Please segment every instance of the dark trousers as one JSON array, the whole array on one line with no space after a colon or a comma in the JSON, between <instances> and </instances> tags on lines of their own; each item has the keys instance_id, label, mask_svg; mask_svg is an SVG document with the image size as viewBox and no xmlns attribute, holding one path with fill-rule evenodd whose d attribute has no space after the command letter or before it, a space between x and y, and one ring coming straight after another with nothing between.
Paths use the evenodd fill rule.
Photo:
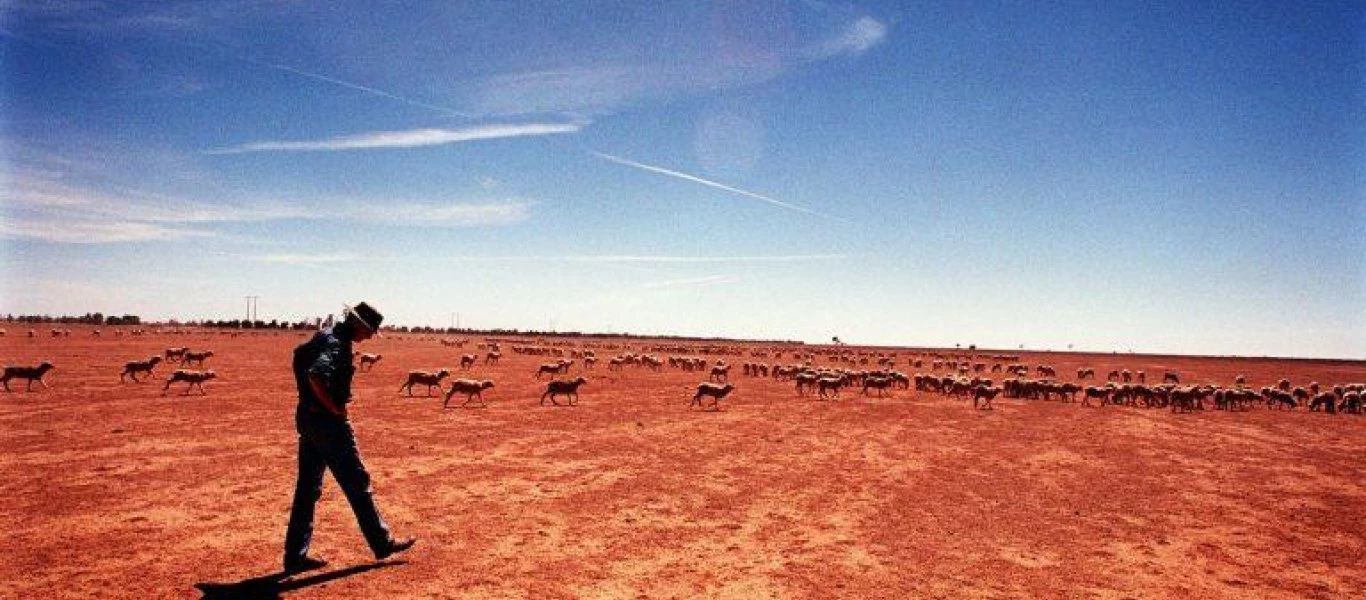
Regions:
<instances>
[{"instance_id":1,"label":"dark trousers","mask_svg":"<svg viewBox=\"0 0 1366 600\"><path fill-rule=\"evenodd\" d=\"M285 542L285 564L296 563L307 555L312 535L315 506L321 494L325 470L330 470L351 505L363 534L372 550L377 552L389 545L390 533L374 502L368 474L362 463L352 427L349 422L326 413L317 413L300 410L295 419L299 435L298 474Z\"/></svg>"}]
</instances>

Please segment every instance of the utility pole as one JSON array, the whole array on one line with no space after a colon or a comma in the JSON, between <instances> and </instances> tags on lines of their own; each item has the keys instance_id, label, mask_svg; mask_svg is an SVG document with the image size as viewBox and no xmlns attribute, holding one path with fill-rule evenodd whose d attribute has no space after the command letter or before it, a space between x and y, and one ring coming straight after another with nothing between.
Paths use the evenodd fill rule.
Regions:
<instances>
[{"instance_id":1,"label":"utility pole","mask_svg":"<svg viewBox=\"0 0 1366 600\"><path fill-rule=\"evenodd\" d=\"M247 323L253 323L256 319L256 306L259 296L247 295L249 296L245 296L246 302L246 319Z\"/></svg>"}]
</instances>

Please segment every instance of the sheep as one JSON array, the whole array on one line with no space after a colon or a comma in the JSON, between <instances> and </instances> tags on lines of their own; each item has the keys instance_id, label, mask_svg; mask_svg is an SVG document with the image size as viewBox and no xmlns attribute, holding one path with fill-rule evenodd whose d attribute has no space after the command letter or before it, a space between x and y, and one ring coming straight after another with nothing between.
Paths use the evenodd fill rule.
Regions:
<instances>
[{"instance_id":1,"label":"sheep","mask_svg":"<svg viewBox=\"0 0 1366 600\"><path fill-rule=\"evenodd\" d=\"M182 364L187 366L194 362L202 366L204 361L214 355L213 351L193 352L188 350L183 353Z\"/></svg>"},{"instance_id":2,"label":"sheep","mask_svg":"<svg viewBox=\"0 0 1366 600\"><path fill-rule=\"evenodd\" d=\"M472 354L466 354L461 357L460 362L460 368L463 370L469 370L473 366L476 361L476 356Z\"/></svg>"},{"instance_id":3,"label":"sheep","mask_svg":"<svg viewBox=\"0 0 1366 600\"><path fill-rule=\"evenodd\" d=\"M535 375L535 379L539 380L544 373L557 374L561 373L561 363L546 363L541 365L540 365Z\"/></svg>"},{"instance_id":4,"label":"sheep","mask_svg":"<svg viewBox=\"0 0 1366 600\"><path fill-rule=\"evenodd\" d=\"M1094 379L1095 375L1094 369L1090 368L1078 368L1077 373L1077 380L1089 379L1087 378Z\"/></svg>"},{"instance_id":5,"label":"sheep","mask_svg":"<svg viewBox=\"0 0 1366 600\"><path fill-rule=\"evenodd\" d=\"M698 384L692 403L689 406L696 405L700 408L707 409L703 407L701 399L704 396L709 396L713 398L713 404L710 410L719 411L719 401L727 396L735 387L731 384L718 385L708 382Z\"/></svg>"},{"instance_id":6,"label":"sheep","mask_svg":"<svg viewBox=\"0 0 1366 600\"><path fill-rule=\"evenodd\" d=\"M1179 384L1180 382L1179 376L1177 372L1171 371L1165 371L1163 377L1163 383L1174 383Z\"/></svg>"},{"instance_id":7,"label":"sheep","mask_svg":"<svg viewBox=\"0 0 1366 600\"><path fill-rule=\"evenodd\" d=\"M866 377L864 380L862 394L867 395L870 388L877 390L879 397L885 396L886 391L892 384L892 379L887 377Z\"/></svg>"},{"instance_id":8,"label":"sheep","mask_svg":"<svg viewBox=\"0 0 1366 600\"><path fill-rule=\"evenodd\" d=\"M47 372L55 368L50 362L45 361L34 367L12 366L6 366L0 378L0 382L6 391L11 391L8 385L8 381L14 378L27 379L26 391L31 391L32 384L36 379L44 389L50 387L42 380Z\"/></svg>"},{"instance_id":9,"label":"sheep","mask_svg":"<svg viewBox=\"0 0 1366 600\"><path fill-rule=\"evenodd\" d=\"M713 367L710 371L709 379L713 380L717 382L722 382L727 380L730 367L730 365L725 365L719 364Z\"/></svg>"},{"instance_id":10,"label":"sheep","mask_svg":"<svg viewBox=\"0 0 1366 600\"><path fill-rule=\"evenodd\" d=\"M1338 399L1337 395L1332 391L1324 391L1315 395L1309 402L1309 411L1319 411L1321 407L1328 413L1334 413Z\"/></svg>"},{"instance_id":11,"label":"sheep","mask_svg":"<svg viewBox=\"0 0 1366 600\"><path fill-rule=\"evenodd\" d=\"M1338 408L1339 412L1354 414L1360 414L1362 411L1362 400L1363 392L1353 390L1343 394L1341 402Z\"/></svg>"},{"instance_id":12,"label":"sheep","mask_svg":"<svg viewBox=\"0 0 1366 600\"><path fill-rule=\"evenodd\" d=\"M992 410L991 401L1002 392L1002 388L997 386L979 386L973 389L972 397L974 409L977 409L979 400L983 400L980 410Z\"/></svg>"},{"instance_id":13,"label":"sheep","mask_svg":"<svg viewBox=\"0 0 1366 600\"><path fill-rule=\"evenodd\" d=\"M496 365L501 357L501 353L497 351L491 351L487 353L484 362L485 366L492 365Z\"/></svg>"},{"instance_id":14,"label":"sheep","mask_svg":"<svg viewBox=\"0 0 1366 600\"><path fill-rule=\"evenodd\" d=\"M547 397L553 405L559 406L559 403L555 401L555 396L560 395L564 395L568 397L568 406L574 406L578 396L577 389L588 381L583 377L578 377L573 380L553 380L548 382L546 390L541 397L540 404L544 405Z\"/></svg>"},{"instance_id":15,"label":"sheep","mask_svg":"<svg viewBox=\"0 0 1366 600\"><path fill-rule=\"evenodd\" d=\"M383 358L381 354L362 353L359 357L359 370L363 372L372 369L375 364Z\"/></svg>"},{"instance_id":16,"label":"sheep","mask_svg":"<svg viewBox=\"0 0 1366 600\"><path fill-rule=\"evenodd\" d=\"M1277 382L1276 389L1285 392L1291 392L1291 383L1288 379L1282 378Z\"/></svg>"},{"instance_id":17,"label":"sheep","mask_svg":"<svg viewBox=\"0 0 1366 600\"><path fill-rule=\"evenodd\" d=\"M125 377L131 377L134 382L141 382L137 377L137 373L145 373L150 377L155 366L162 361L161 356L157 355L143 361L130 361L126 363L123 371L120 375L120 379L121 383L125 381Z\"/></svg>"},{"instance_id":18,"label":"sheep","mask_svg":"<svg viewBox=\"0 0 1366 600\"><path fill-rule=\"evenodd\" d=\"M428 386L428 396L432 395L432 388L440 389L440 384L441 380L449 375L449 369L442 368L435 372L416 370L410 371L404 384L400 387L399 392L403 392L406 388L408 396L412 396L412 386L416 384L423 384Z\"/></svg>"},{"instance_id":19,"label":"sheep","mask_svg":"<svg viewBox=\"0 0 1366 600\"><path fill-rule=\"evenodd\" d=\"M794 375L793 378L796 383L796 390L799 396L804 396L807 391L816 386L819 376L813 372L802 372Z\"/></svg>"},{"instance_id":20,"label":"sheep","mask_svg":"<svg viewBox=\"0 0 1366 600\"><path fill-rule=\"evenodd\" d=\"M1246 385L1246 376L1241 374L1240 374L1235 377L1234 382L1235 386L1240 387L1240 388Z\"/></svg>"},{"instance_id":21,"label":"sheep","mask_svg":"<svg viewBox=\"0 0 1366 600\"><path fill-rule=\"evenodd\" d=\"M178 362L179 360L183 360L184 356L188 349L185 347L174 347L172 348L167 348L164 352L164 357L167 362Z\"/></svg>"},{"instance_id":22,"label":"sheep","mask_svg":"<svg viewBox=\"0 0 1366 600\"><path fill-rule=\"evenodd\" d=\"M823 399L827 398L827 392L829 391L831 397L838 397L840 388L847 383L847 376L840 375L838 376L822 376L817 379L818 396Z\"/></svg>"},{"instance_id":23,"label":"sheep","mask_svg":"<svg viewBox=\"0 0 1366 600\"><path fill-rule=\"evenodd\" d=\"M584 369L589 370L593 369L598 359L594 356L589 355L583 358Z\"/></svg>"},{"instance_id":24,"label":"sheep","mask_svg":"<svg viewBox=\"0 0 1366 600\"><path fill-rule=\"evenodd\" d=\"M1107 384L1107 386L1087 386L1083 391L1083 396L1081 406L1091 406L1090 398L1098 398L1102 408L1109 400L1114 387Z\"/></svg>"},{"instance_id":25,"label":"sheep","mask_svg":"<svg viewBox=\"0 0 1366 600\"><path fill-rule=\"evenodd\" d=\"M451 386L446 393L443 403L443 408L447 407L450 400L456 393L462 393L466 394L466 399L460 406L465 406L475 397L479 398L481 407L487 405L483 399L481 393L482 390L494 387L494 383L488 380L456 379L452 381Z\"/></svg>"},{"instance_id":26,"label":"sheep","mask_svg":"<svg viewBox=\"0 0 1366 600\"><path fill-rule=\"evenodd\" d=\"M180 381L184 381L189 383L185 391L182 395L188 395L193 388L198 386L202 394L207 394L202 385L204 381L216 378L216 374L213 370L203 371L198 371L182 369L177 369L171 375L163 388L163 396L173 383Z\"/></svg>"}]
</instances>

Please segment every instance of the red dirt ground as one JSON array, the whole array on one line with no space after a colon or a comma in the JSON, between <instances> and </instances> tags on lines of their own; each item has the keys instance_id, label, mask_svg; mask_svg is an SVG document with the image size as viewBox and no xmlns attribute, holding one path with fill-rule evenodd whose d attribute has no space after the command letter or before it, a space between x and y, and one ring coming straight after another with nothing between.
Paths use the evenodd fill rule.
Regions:
<instances>
[{"instance_id":1,"label":"red dirt ground","mask_svg":"<svg viewBox=\"0 0 1366 600\"><path fill-rule=\"evenodd\" d=\"M577 407L540 407L535 367L547 358L516 355L504 344L502 363L469 373L495 380L487 408L442 408L440 399L397 395L407 369L457 367L462 350L404 335L372 340L357 349L385 355L373 371L358 375L352 416L382 511L396 533L421 538L413 551L375 567L344 499L329 476L319 508L313 552L332 561L321 571L279 580L277 572L295 471L294 396L288 362L298 334L94 336L79 328L69 338L23 337L12 327L0 343L0 360L7 364L56 363L48 390L0 394L0 521L8 535L0 576L0 598L1115 598L1289 599L1366 596L1366 416L1267 410L1174 414L1166 410L997 399L995 411L975 411L964 401L901 390L884 399L845 392L838 402L796 397L790 383L741 376L742 356L728 356L737 389L717 413L690 408L691 388L705 376L676 370L592 370ZM1297 385L1366 382L1364 362L1022 353L1022 363L1054 365L1065 381L1080 367L1144 369L1152 380L1172 368L1188 383L1229 384L1241 372L1255 389L1286 376ZM206 365L222 375L202 395L161 394L167 364L147 384L118 383L122 363L156 354L171 345L216 351Z\"/></svg>"}]
</instances>

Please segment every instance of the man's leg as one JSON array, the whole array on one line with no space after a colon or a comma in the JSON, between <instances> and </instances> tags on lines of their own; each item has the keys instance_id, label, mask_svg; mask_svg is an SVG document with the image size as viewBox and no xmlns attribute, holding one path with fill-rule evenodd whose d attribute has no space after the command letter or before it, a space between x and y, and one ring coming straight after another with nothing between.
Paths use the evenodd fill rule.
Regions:
<instances>
[{"instance_id":1,"label":"man's leg","mask_svg":"<svg viewBox=\"0 0 1366 600\"><path fill-rule=\"evenodd\" d=\"M326 424L326 441L323 445L323 457L349 502L364 536L371 549L378 554L389 547L391 541L390 532L375 504L371 487L371 479L362 462L352 428L346 421Z\"/></svg>"},{"instance_id":2,"label":"man's leg","mask_svg":"<svg viewBox=\"0 0 1366 600\"><path fill-rule=\"evenodd\" d=\"M321 493L326 463L322 455L310 440L302 434L299 436L298 471L295 491L286 535L284 563L287 567L301 565L306 556L311 542L315 507Z\"/></svg>"}]
</instances>

